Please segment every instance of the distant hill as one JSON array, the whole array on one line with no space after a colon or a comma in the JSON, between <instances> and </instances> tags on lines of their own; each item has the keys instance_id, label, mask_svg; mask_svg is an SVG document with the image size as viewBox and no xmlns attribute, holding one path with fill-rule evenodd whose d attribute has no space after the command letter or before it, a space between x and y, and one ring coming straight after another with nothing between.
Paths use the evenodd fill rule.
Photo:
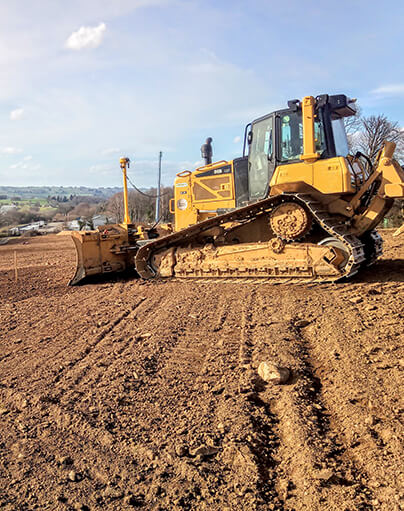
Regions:
<instances>
[{"instance_id":1,"label":"distant hill","mask_svg":"<svg viewBox=\"0 0 404 511\"><path fill-rule=\"evenodd\" d=\"M75 187L51 186L28 186L24 187L10 186L0 186L0 196L7 196L7 198L18 197L22 199L22 200L27 199L41 198L45 199L51 196L67 197L74 196L93 196L106 199L123 190L119 187L106 187L94 188L81 186Z\"/></svg>"}]
</instances>

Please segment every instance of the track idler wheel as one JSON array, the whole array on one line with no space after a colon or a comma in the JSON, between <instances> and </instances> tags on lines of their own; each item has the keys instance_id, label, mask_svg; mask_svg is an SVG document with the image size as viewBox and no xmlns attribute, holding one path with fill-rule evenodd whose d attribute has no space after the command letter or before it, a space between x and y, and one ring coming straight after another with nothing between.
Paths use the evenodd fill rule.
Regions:
<instances>
[{"instance_id":1,"label":"track idler wheel","mask_svg":"<svg viewBox=\"0 0 404 511\"><path fill-rule=\"evenodd\" d=\"M291 241L299 239L309 232L312 224L312 219L311 215L304 207L297 203L293 202L284 202L274 208L270 215L270 226L275 235L286 241Z\"/></svg>"},{"instance_id":2,"label":"track idler wheel","mask_svg":"<svg viewBox=\"0 0 404 511\"><path fill-rule=\"evenodd\" d=\"M349 253L348 249L344 244L344 243L336 238L330 237L324 239L318 243L318 245L327 246L333 248L336 255L336 259L332 261L335 266L341 270L343 270L347 264L349 259Z\"/></svg>"}]
</instances>

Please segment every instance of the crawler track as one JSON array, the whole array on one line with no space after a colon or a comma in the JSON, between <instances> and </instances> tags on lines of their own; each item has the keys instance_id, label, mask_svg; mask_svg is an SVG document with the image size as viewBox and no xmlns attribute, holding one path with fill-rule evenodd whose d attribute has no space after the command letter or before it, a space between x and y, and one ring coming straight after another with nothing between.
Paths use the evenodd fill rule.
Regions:
<instances>
[{"instance_id":1,"label":"crawler track","mask_svg":"<svg viewBox=\"0 0 404 511\"><path fill-rule=\"evenodd\" d=\"M136 270L142 278L149 279L155 277L157 270L153 268L152 259L154 255L180 247L188 247L192 248L194 244L198 245L198 239L204 232L230 222L238 222L245 224L253 222L261 216L269 214L273 208L285 201L293 201L303 206L309 210L317 224L323 229L325 238L328 235L340 241L346 248L349 255L347 263L339 273L331 270L329 275L319 274L314 266L311 266L311 259L308 255L304 268L294 265L292 261L287 264L281 260L279 267L271 263L270 267L251 270L249 276L245 277L245 272L232 268L221 270L210 274L208 270L201 271L197 264L193 271L188 267L186 275L178 275L181 277L192 278L200 280L215 278L237 281L239 279L261 279L265 281L290 279L296 282L305 281L327 282L351 277L356 274L366 258L363 242L349 232L349 228L344 222L344 218L329 214L320 203L307 194L289 194L285 193L219 216L200 223L166 237L156 240L140 248L135 257ZM377 250L374 255L376 259L381 253L381 243L375 239Z\"/></svg>"}]
</instances>

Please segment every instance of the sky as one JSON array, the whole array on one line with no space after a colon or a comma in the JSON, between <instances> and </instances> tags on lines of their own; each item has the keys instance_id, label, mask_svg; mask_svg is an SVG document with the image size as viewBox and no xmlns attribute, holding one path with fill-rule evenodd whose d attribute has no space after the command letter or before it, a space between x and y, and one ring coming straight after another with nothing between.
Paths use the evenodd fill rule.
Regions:
<instances>
[{"instance_id":1,"label":"sky","mask_svg":"<svg viewBox=\"0 0 404 511\"><path fill-rule=\"evenodd\" d=\"M177 172L200 165L200 146L208 136L212 136L215 160L229 159L241 155L244 126L255 118L286 106L287 100L310 95L344 93L357 99L364 115L383 113L404 127L404 74L402 42L404 3L397 0L385 0L384 5L366 0L314 1L306 0L78 0L0 0L0 185L121 186L119 158L127 155L131 160L130 176L138 187L156 186L159 150L163 151L163 184L171 185Z\"/></svg>"}]
</instances>

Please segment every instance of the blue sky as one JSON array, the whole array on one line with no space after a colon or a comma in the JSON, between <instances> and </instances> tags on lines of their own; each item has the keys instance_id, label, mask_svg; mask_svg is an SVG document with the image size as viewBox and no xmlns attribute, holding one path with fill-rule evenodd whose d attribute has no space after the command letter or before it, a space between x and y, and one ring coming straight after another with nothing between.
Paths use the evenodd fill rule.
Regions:
<instances>
[{"instance_id":1,"label":"blue sky","mask_svg":"<svg viewBox=\"0 0 404 511\"><path fill-rule=\"evenodd\" d=\"M386 0L383 4L360 0L340 1L200 0L49 0L0 0L0 185L63 185L120 186L119 156L124 155L133 159L132 176L138 186L155 186L158 150L163 150L163 183L171 185L176 172L199 165L201 144L207 136L213 136L215 159L225 159L240 155L244 125L254 118L285 106L288 99L323 93L344 93L357 99L365 115L383 113L404 126L404 74L402 40L404 3Z\"/></svg>"}]
</instances>

